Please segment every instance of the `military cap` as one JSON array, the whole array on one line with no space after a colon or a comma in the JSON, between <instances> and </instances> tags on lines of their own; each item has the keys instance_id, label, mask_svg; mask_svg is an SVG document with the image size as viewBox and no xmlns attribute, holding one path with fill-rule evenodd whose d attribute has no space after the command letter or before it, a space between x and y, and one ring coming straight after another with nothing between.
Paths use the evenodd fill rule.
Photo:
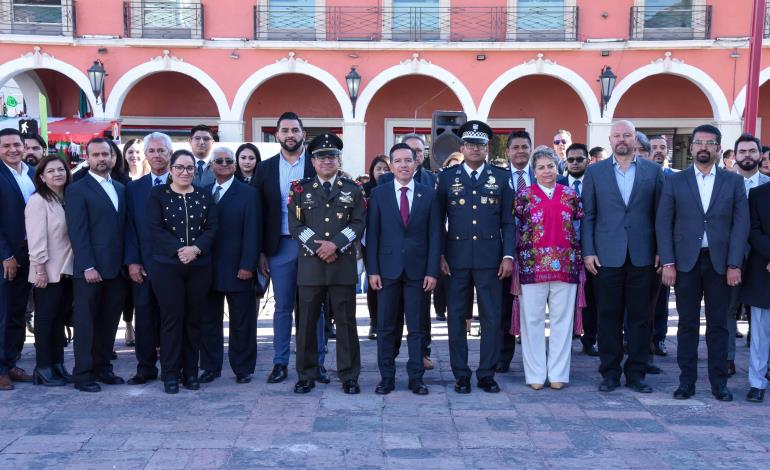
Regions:
<instances>
[{"instance_id":1,"label":"military cap","mask_svg":"<svg viewBox=\"0 0 770 470\"><path fill-rule=\"evenodd\" d=\"M324 133L314 138L309 144L308 147L311 157L322 156L339 156L343 147L343 142L337 135L330 133Z\"/></svg>"},{"instance_id":2,"label":"military cap","mask_svg":"<svg viewBox=\"0 0 770 470\"><path fill-rule=\"evenodd\" d=\"M475 120L471 120L462 125L459 131L461 139L465 142L481 144L487 144L494 134L490 126L481 121Z\"/></svg>"}]
</instances>

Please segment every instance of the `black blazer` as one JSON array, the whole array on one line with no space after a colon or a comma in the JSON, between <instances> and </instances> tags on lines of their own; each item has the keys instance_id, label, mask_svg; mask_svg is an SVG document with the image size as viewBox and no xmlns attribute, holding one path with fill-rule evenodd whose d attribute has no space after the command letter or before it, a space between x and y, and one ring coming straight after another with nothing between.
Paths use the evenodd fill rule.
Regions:
<instances>
[{"instance_id":1,"label":"black blazer","mask_svg":"<svg viewBox=\"0 0 770 470\"><path fill-rule=\"evenodd\" d=\"M239 269L256 272L261 244L260 240L261 232L259 225L261 206L255 189L249 185L240 181L236 178L217 204L218 229L212 249L213 277L212 289L221 292L238 292L254 290L256 276L250 280L240 280L236 276ZM212 193L213 184L204 188L208 193Z\"/></svg>"},{"instance_id":2,"label":"black blazer","mask_svg":"<svg viewBox=\"0 0 770 470\"><path fill-rule=\"evenodd\" d=\"M25 214L24 216L25 204L23 195L12 173L4 163L0 160L0 259L5 260L13 256L19 264L26 265L29 261L26 245ZM29 167L28 176L34 181L34 167Z\"/></svg>"},{"instance_id":3,"label":"black blazer","mask_svg":"<svg viewBox=\"0 0 770 470\"><path fill-rule=\"evenodd\" d=\"M754 188L749 193L750 228L749 242L751 249L744 274L739 299L740 303L766 309L770 307L770 272L767 271L767 267L770 262L770 202L770 182Z\"/></svg>"},{"instance_id":4,"label":"black blazer","mask_svg":"<svg viewBox=\"0 0 770 470\"><path fill-rule=\"evenodd\" d=\"M426 275L438 278L442 230L442 223L435 191L428 186L415 182L413 199L408 224L405 228L401 217L393 182L376 185L369 200L366 241L367 267L368 274L377 274L387 279L399 279L403 272L409 280L422 280Z\"/></svg>"},{"instance_id":5,"label":"black blazer","mask_svg":"<svg viewBox=\"0 0 770 470\"><path fill-rule=\"evenodd\" d=\"M82 278L86 269L95 268L103 279L112 279L118 276L123 265L125 228L127 213L125 195L125 186L112 179L118 198L118 208L117 212L107 193L92 176L87 175L69 185L65 193L66 215L67 226L74 257L73 277Z\"/></svg>"},{"instance_id":6,"label":"black blazer","mask_svg":"<svg viewBox=\"0 0 770 470\"><path fill-rule=\"evenodd\" d=\"M142 264L146 272L149 268L151 259L151 241L147 208L150 192L152 188L154 175L148 174L135 181L129 182L126 188L127 216L125 247L125 264Z\"/></svg>"},{"instance_id":7,"label":"black blazer","mask_svg":"<svg viewBox=\"0 0 770 470\"><path fill-rule=\"evenodd\" d=\"M262 162L257 167L256 184L257 191L262 207L262 222L261 227L262 252L267 256L272 256L277 251L281 236L281 221L282 207L288 203L281 198L279 166L280 153ZM316 173L309 156L306 152L304 174L305 178L314 177Z\"/></svg>"},{"instance_id":8,"label":"black blazer","mask_svg":"<svg viewBox=\"0 0 770 470\"><path fill-rule=\"evenodd\" d=\"M419 183L434 189L436 188L437 175L421 166L414 176L415 183ZM383 185L383 184L392 182L394 180L394 176L392 172L381 175L379 180L378 185Z\"/></svg>"}]
</instances>

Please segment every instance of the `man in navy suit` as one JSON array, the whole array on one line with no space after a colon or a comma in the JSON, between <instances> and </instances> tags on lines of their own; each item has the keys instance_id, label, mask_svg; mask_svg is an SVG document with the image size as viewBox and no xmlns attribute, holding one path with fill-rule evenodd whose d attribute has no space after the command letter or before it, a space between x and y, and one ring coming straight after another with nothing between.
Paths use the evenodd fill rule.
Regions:
<instances>
[{"instance_id":1,"label":"man in navy suit","mask_svg":"<svg viewBox=\"0 0 770 470\"><path fill-rule=\"evenodd\" d=\"M101 390L96 381L108 384L123 384L124 380L113 373L111 357L124 299L124 281L120 274L123 263L126 214L125 186L109 178L116 159L107 140L103 138L94 138L85 146L89 165L88 174L68 187L65 196L67 226L74 257L73 275L74 283L74 303L73 322L76 333L74 340L75 365L73 375L76 389L86 392L97 392Z\"/></svg>"},{"instance_id":2,"label":"man in navy suit","mask_svg":"<svg viewBox=\"0 0 770 470\"><path fill-rule=\"evenodd\" d=\"M190 130L189 144L195 157L195 175L193 181L194 186L203 187L213 183L215 178L210 165L210 152L216 140L213 131L209 126L203 125L197 125Z\"/></svg>"},{"instance_id":3,"label":"man in navy suit","mask_svg":"<svg viewBox=\"0 0 770 470\"><path fill-rule=\"evenodd\" d=\"M21 134L16 129L1 129L0 134L0 211L0 256L3 266L3 274L0 280L0 390L10 390L14 388L12 381L31 381L31 376L15 365L25 339L25 313L31 285L27 281L29 265L24 218L24 211L26 203L35 190L33 181L34 173L22 160L24 153L24 146Z\"/></svg>"},{"instance_id":4,"label":"man in navy suit","mask_svg":"<svg viewBox=\"0 0 770 470\"><path fill-rule=\"evenodd\" d=\"M274 367L267 379L268 383L280 383L288 378L288 368L293 314L297 292L297 261L299 253L297 243L292 239L289 231L287 203L291 182L316 176L316 172L305 150L305 132L300 118L294 112L285 112L279 117L277 124L276 139L281 146L281 151L273 157L261 162L258 168L255 185L261 202L261 210L262 218L261 229L262 250L259 258L259 268L263 276L271 276L275 302L273 326ZM323 367L324 331L325 322L322 315L317 329L319 354L320 381L325 382L329 379Z\"/></svg>"},{"instance_id":5,"label":"man in navy suit","mask_svg":"<svg viewBox=\"0 0 770 470\"><path fill-rule=\"evenodd\" d=\"M216 179L215 183L207 187L217 205L219 227L212 253L213 271L213 282L209 297L209 307L201 318L201 337L200 364L203 371L199 379L201 383L209 383L221 375L224 345L223 332L224 302L227 298L229 317L229 342L228 355L231 368L235 374L237 383L249 383L255 368L257 352L256 337L257 305L255 279L260 249L259 216L260 207L256 190L251 186L235 179L235 157L232 151L225 147L215 148L212 154L212 168Z\"/></svg>"},{"instance_id":6,"label":"man in navy suit","mask_svg":"<svg viewBox=\"0 0 770 470\"><path fill-rule=\"evenodd\" d=\"M697 375L699 332L701 321L701 301L705 302L706 338L708 354L708 375L712 393L718 401L732 401L733 397L727 386L727 360L728 342L727 313L731 288L740 284L749 235L749 210L743 179L740 175L720 168L716 163L721 154L721 132L713 125L702 125L694 128L690 146L694 164L687 169L666 178L657 215L656 230L660 260L663 266L662 281L666 286L675 286L679 322L677 334L677 362L680 369L679 386L674 393L675 399L687 399L694 395Z\"/></svg>"},{"instance_id":7,"label":"man in navy suit","mask_svg":"<svg viewBox=\"0 0 770 470\"><path fill-rule=\"evenodd\" d=\"M390 167L395 177L393 181L374 187L369 203L367 229L367 262L370 288L378 291L378 323L377 327L378 363L382 379L374 391L378 394L386 394L394 390L396 336L399 332L397 317L403 314L406 319L409 356L407 367L409 379L408 387L414 394L425 395L429 390L422 380L424 369L422 348L425 333L421 322L428 294L434 289L439 275L439 262L441 238L441 223L434 189L413 180L417 157L413 148L403 142L392 147L390 151Z\"/></svg>"},{"instance_id":8,"label":"man in navy suit","mask_svg":"<svg viewBox=\"0 0 770 470\"><path fill-rule=\"evenodd\" d=\"M137 373L126 382L130 385L141 385L157 378L158 372L157 366L158 356L157 349L160 344L160 309L151 284L151 276L149 271L151 264L151 241L148 216L146 209L152 187L166 184L168 180L170 157L173 151L171 139L166 134L154 132L144 138L144 154L150 163L151 173L129 183L126 189L127 211L125 263L128 267L129 275L133 282L131 294L134 298L136 338L135 353L137 360Z\"/></svg>"}]
</instances>

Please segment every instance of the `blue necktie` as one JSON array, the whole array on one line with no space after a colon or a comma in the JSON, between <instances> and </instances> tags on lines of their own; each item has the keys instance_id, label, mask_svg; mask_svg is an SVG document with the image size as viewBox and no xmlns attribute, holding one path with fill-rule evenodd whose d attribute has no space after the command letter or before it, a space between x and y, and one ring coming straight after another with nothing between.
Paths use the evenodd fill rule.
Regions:
<instances>
[{"instance_id":1,"label":"blue necktie","mask_svg":"<svg viewBox=\"0 0 770 470\"><path fill-rule=\"evenodd\" d=\"M158 186L162 184L162 181L160 177L156 177L154 181L154 186Z\"/></svg>"},{"instance_id":2,"label":"blue necktie","mask_svg":"<svg viewBox=\"0 0 770 470\"><path fill-rule=\"evenodd\" d=\"M573 183L574 190L575 190L578 196L582 195L581 194L580 185L581 185L581 181L579 180L575 180Z\"/></svg>"}]
</instances>

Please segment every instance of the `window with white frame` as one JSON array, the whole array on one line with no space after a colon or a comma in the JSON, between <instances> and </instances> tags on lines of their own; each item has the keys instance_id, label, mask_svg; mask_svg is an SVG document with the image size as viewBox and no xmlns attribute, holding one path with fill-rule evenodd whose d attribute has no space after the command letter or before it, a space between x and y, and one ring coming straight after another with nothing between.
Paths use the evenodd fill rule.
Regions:
<instances>
[{"instance_id":1,"label":"window with white frame","mask_svg":"<svg viewBox=\"0 0 770 470\"><path fill-rule=\"evenodd\" d=\"M520 41L554 41L577 40L577 11L576 0L508 0L508 39Z\"/></svg>"},{"instance_id":2,"label":"window with white frame","mask_svg":"<svg viewBox=\"0 0 770 470\"><path fill-rule=\"evenodd\" d=\"M710 6L706 5L705 0L636 0L632 15L632 39L638 40L699 39L704 39L710 36Z\"/></svg>"},{"instance_id":3,"label":"window with white frame","mask_svg":"<svg viewBox=\"0 0 770 470\"><path fill-rule=\"evenodd\" d=\"M72 0L0 0L0 33L39 35L73 35L72 8Z\"/></svg>"}]
</instances>

